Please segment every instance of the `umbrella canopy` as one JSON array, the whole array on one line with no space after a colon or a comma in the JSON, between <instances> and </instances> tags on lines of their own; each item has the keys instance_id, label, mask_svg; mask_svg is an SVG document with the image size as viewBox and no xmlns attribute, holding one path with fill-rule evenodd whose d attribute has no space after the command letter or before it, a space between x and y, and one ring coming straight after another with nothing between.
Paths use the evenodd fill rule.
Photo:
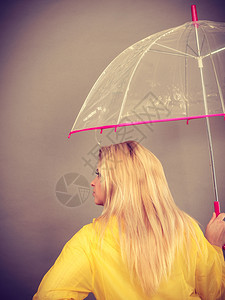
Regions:
<instances>
[{"instance_id":1,"label":"umbrella canopy","mask_svg":"<svg viewBox=\"0 0 225 300\"><path fill-rule=\"evenodd\" d=\"M79 131L117 127L154 122L197 118L201 118L206 116L225 115L224 103L225 91L225 68L224 64L225 58L225 23L207 21L187 22L178 27L163 31L150 36L129 47L113 60L101 75L91 90L82 107L71 130L70 135Z\"/></svg>"}]
</instances>

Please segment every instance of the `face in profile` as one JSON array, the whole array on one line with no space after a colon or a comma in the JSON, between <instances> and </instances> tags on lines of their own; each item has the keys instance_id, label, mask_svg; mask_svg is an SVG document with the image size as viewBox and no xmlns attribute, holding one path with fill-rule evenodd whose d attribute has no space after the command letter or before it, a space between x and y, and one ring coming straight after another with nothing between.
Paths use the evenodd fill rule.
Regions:
<instances>
[{"instance_id":1,"label":"face in profile","mask_svg":"<svg viewBox=\"0 0 225 300\"><path fill-rule=\"evenodd\" d=\"M94 200L96 205L100 205L104 206L105 200L105 194L104 190L102 186L101 179L101 173L100 175L98 168L96 171L96 175L95 179L91 182L91 186L93 187L93 192Z\"/></svg>"}]
</instances>

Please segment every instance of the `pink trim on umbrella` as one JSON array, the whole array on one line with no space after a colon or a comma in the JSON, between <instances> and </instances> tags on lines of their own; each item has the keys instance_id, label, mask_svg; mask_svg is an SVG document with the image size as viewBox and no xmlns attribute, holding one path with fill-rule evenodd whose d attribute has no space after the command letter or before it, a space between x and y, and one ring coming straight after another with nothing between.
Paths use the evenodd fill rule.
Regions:
<instances>
[{"instance_id":1,"label":"pink trim on umbrella","mask_svg":"<svg viewBox=\"0 0 225 300\"><path fill-rule=\"evenodd\" d=\"M157 120L152 120L136 122L124 123L113 125L109 125L93 127L83 129L75 130L70 132L68 137L69 139L71 135L77 132L87 131L100 129L101 130L100 133L102 133L103 129L114 128L115 128L115 133L118 127L122 127L136 125L152 123L163 122L173 121L186 120L188 125L189 120L196 119L204 118L207 117L224 116L224 120L225 118L225 113L220 113L222 114L216 114L204 115L188 117L178 118L165 119Z\"/></svg>"}]
</instances>

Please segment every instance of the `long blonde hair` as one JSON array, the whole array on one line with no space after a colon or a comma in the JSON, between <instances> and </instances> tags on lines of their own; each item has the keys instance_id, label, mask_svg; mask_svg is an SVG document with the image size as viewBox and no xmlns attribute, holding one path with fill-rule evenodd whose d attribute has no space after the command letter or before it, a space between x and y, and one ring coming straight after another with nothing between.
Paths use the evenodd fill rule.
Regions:
<instances>
[{"instance_id":1,"label":"long blonde hair","mask_svg":"<svg viewBox=\"0 0 225 300\"><path fill-rule=\"evenodd\" d=\"M161 163L149 150L134 141L128 141L123 143L102 147L99 153L99 169L106 197L103 211L101 216L97 220L106 225L112 216L117 218L120 230L120 244L122 257L127 266L133 280L138 279L143 290L147 295L151 295L156 292L162 279L169 278L176 251L180 246L183 241L184 233L194 232L192 219L177 207L171 195Z\"/></svg>"}]
</instances>

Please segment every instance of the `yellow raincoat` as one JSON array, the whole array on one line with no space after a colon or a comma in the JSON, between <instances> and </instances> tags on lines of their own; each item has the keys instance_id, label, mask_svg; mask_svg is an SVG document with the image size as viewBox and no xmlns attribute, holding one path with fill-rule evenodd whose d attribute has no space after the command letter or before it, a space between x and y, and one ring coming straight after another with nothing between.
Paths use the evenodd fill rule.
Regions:
<instances>
[{"instance_id":1,"label":"yellow raincoat","mask_svg":"<svg viewBox=\"0 0 225 300\"><path fill-rule=\"evenodd\" d=\"M190 255L191 259L189 272L187 268L185 254L181 251L176 255L175 260L170 278L166 281L162 282L158 290L157 294L150 298L144 295L139 285L135 285L131 283L129 274L122 260L118 240L118 229L115 223L108 225L101 249L99 248L98 239L93 223L85 226L77 233L72 238L65 246L55 263L44 277L33 300L49 300L64 299L77 300L86 298L90 292L94 293L97 300L169 300L198 299L217 300L215 299L225 300L225 264L222 251L219 247L213 246L206 240L200 228L196 226L197 235L201 246L201 252L193 241Z\"/></svg>"}]
</instances>

